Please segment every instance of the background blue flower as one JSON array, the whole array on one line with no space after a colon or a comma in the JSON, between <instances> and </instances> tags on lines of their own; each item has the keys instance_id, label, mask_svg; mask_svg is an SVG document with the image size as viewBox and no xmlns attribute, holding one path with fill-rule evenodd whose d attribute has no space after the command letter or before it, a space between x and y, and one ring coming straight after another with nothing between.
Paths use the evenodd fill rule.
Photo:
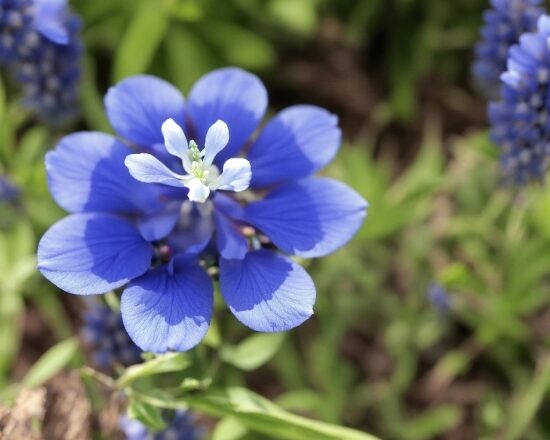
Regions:
<instances>
[{"instance_id":1,"label":"background blue flower","mask_svg":"<svg viewBox=\"0 0 550 440\"><path fill-rule=\"evenodd\" d=\"M0 61L6 64L18 82L22 83L24 94L24 102L28 108L34 111L41 120L51 124L58 125L75 118L78 114L78 87L81 76L81 57L83 50L79 34L81 26L79 17L67 10L67 0L3 0L0 4Z\"/></svg>"},{"instance_id":2,"label":"background blue flower","mask_svg":"<svg viewBox=\"0 0 550 440\"><path fill-rule=\"evenodd\" d=\"M4 176L0 176L0 203L11 202L15 201L19 197L20 193L18 188L14 185Z\"/></svg>"},{"instance_id":3,"label":"background blue flower","mask_svg":"<svg viewBox=\"0 0 550 440\"><path fill-rule=\"evenodd\" d=\"M451 309L452 305L451 299L448 293L442 285L436 282L431 282L427 289L427 297L429 301L436 310L443 316L447 315Z\"/></svg>"},{"instance_id":4,"label":"background blue flower","mask_svg":"<svg viewBox=\"0 0 550 440\"><path fill-rule=\"evenodd\" d=\"M113 310L97 301L92 300L87 302L87 309L83 316L83 321L82 336L91 349L94 363L102 369L111 370L118 366L129 366L142 362L141 353L143 352L131 340L124 327L120 313Z\"/></svg>"},{"instance_id":5,"label":"background blue flower","mask_svg":"<svg viewBox=\"0 0 550 440\"><path fill-rule=\"evenodd\" d=\"M137 420L131 420L126 417L122 417L120 421L120 426L127 440L198 440L204 437L203 430L197 425L193 414L188 411L179 410L172 413L168 411L164 411L164 418L167 423L166 428L161 431L155 432Z\"/></svg>"},{"instance_id":6,"label":"background blue flower","mask_svg":"<svg viewBox=\"0 0 550 440\"><path fill-rule=\"evenodd\" d=\"M526 184L529 180L542 178L548 167L548 158L550 154L550 147L548 141L549 119L548 120L550 68L547 40L550 36L550 17L544 15L539 19L537 32L525 34L521 37L519 45L513 46L509 53L508 69L503 75L500 101L491 103L489 107L489 116L492 126L491 137L501 150L501 166L504 177L507 181L518 184Z\"/></svg>"},{"instance_id":7,"label":"background blue flower","mask_svg":"<svg viewBox=\"0 0 550 440\"><path fill-rule=\"evenodd\" d=\"M543 0L491 0L492 9L487 10L484 15L484 25L481 31L482 40L475 46L475 55L476 59L473 67L473 71L478 87L482 94L491 99L497 99L499 95L500 83L500 76L506 69L508 51L511 46L518 43L520 36L524 33L536 30L537 19L545 12L540 6Z\"/></svg>"},{"instance_id":8,"label":"background blue flower","mask_svg":"<svg viewBox=\"0 0 550 440\"><path fill-rule=\"evenodd\" d=\"M121 311L126 329L138 346L147 351L187 350L197 344L206 334L212 312L213 288L206 271L196 263L205 255L210 263L219 266L221 292L230 309L241 322L257 331L274 332L288 330L300 324L312 315L316 289L309 275L286 254L310 258L329 254L350 240L365 218L366 202L346 185L327 178L311 177L333 158L339 147L340 133L335 116L315 106L294 106L276 115L254 141L249 139L259 126L267 107L267 92L257 77L240 69L228 68L215 71L203 77L192 89L187 104L177 89L160 79L148 76L131 77L110 89L105 100L108 117L116 132L132 144L137 154L111 136L98 133L77 133L64 138L46 160L50 189L58 204L74 214L53 225L41 240L38 252L39 268L48 279L66 291L78 294L102 293L129 283L122 296ZM179 174L184 181L185 154L198 154L165 138L162 127L170 118L179 127L176 138L194 140L199 147L209 143L208 136L219 140L211 172L226 166L249 143L247 158L251 168L250 191L245 193L226 191L223 185L201 203L188 201L188 189L176 179ZM220 120L227 126L229 135L208 130ZM210 153L204 150L205 162Z\"/></svg>"}]
</instances>

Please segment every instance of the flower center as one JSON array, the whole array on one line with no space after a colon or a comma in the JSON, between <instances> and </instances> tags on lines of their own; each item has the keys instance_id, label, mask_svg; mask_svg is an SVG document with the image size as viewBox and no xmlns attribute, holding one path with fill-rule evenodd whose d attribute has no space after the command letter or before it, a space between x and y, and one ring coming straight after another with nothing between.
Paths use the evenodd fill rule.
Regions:
<instances>
[{"instance_id":1,"label":"flower center","mask_svg":"<svg viewBox=\"0 0 550 440\"><path fill-rule=\"evenodd\" d=\"M144 153L130 155L125 159L125 163L133 177L143 182L162 184L177 187L184 187L188 189L188 199L193 202L204 203L209 199L211 192L218 190L238 192L244 191L249 187L252 175L250 162L243 158L230 158L223 163L223 169L221 173L214 161L216 157L227 145L229 141L229 129L223 121L217 121L210 127L205 137L204 148L200 151L195 141L188 142L182 128L173 119L167 119L162 126L165 147L168 153L180 159L186 174L181 175L174 172L152 155Z\"/></svg>"},{"instance_id":2,"label":"flower center","mask_svg":"<svg viewBox=\"0 0 550 440\"><path fill-rule=\"evenodd\" d=\"M191 164L191 168L188 173L195 178L201 181L202 184L209 185L209 177L219 177L219 171L215 165L209 165L204 162L203 158L204 154L199 150L198 146L194 140L190 140L187 154ZM183 161L184 169L185 167L185 161Z\"/></svg>"},{"instance_id":3,"label":"flower center","mask_svg":"<svg viewBox=\"0 0 550 440\"><path fill-rule=\"evenodd\" d=\"M246 190L250 184L251 176L251 167L249 161L243 158L231 158L224 162L222 174L214 163L216 156L229 144L229 129L225 122L218 120L207 131L204 143L204 147L201 151L194 139L188 142L182 128L174 121L170 119L163 124L162 129L166 147L168 152L180 158L186 175L179 176L180 181L189 189L188 196L189 200L200 203L205 203L213 190L224 190L238 192Z\"/></svg>"}]
</instances>

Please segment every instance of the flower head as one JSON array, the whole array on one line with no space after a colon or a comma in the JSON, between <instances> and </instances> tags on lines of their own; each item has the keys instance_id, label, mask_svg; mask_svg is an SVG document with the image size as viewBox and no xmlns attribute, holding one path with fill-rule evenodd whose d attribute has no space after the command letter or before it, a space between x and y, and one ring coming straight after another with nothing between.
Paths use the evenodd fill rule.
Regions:
<instances>
[{"instance_id":1,"label":"flower head","mask_svg":"<svg viewBox=\"0 0 550 440\"><path fill-rule=\"evenodd\" d=\"M281 111L254 137L267 108L267 92L258 77L237 68L225 68L207 74L192 88L187 102L172 85L152 76L137 76L125 80L109 90L105 102L110 123L126 144L107 134L84 132L66 136L46 159L50 191L59 204L73 214L54 225L41 240L38 252L39 268L48 279L66 291L77 294L95 294L126 286L121 299L121 312L126 329L136 344L146 351L188 350L205 336L212 314L213 286L204 266L214 266L219 272L220 290L232 313L247 326L258 331L273 332L289 330L312 316L316 293L313 282L305 270L288 256L322 257L349 242L366 217L366 202L349 187L331 179L312 176L334 158L341 140L336 117L317 106L294 106Z\"/></svg>"},{"instance_id":2,"label":"flower head","mask_svg":"<svg viewBox=\"0 0 550 440\"><path fill-rule=\"evenodd\" d=\"M0 203L12 202L18 199L20 193L18 188L11 183L6 177L0 176Z\"/></svg>"},{"instance_id":3,"label":"flower head","mask_svg":"<svg viewBox=\"0 0 550 440\"><path fill-rule=\"evenodd\" d=\"M203 429L197 426L193 414L187 411L178 410L172 413L165 411L164 418L167 423L166 429L156 432L151 431L148 427L137 420L128 419L127 417L122 417L120 421L120 426L127 440L198 440L203 438Z\"/></svg>"},{"instance_id":4,"label":"flower head","mask_svg":"<svg viewBox=\"0 0 550 440\"><path fill-rule=\"evenodd\" d=\"M524 34L520 39L520 43L510 49L507 71L502 76L501 97L499 101L491 103L489 107L489 116L492 126L491 137L501 150L501 165L504 176L507 181L518 184L526 184L529 180L542 178L548 167L548 158L550 154L549 132L550 124L548 116L549 105L550 57L550 48L547 43L550 36L550 16L543 16L539 19L537 32Z\"/></svg>"},{"instance_id":5,"label":"flower head","mask_svg":"<svg viewBox=\"0 0 550 440\"><path fill-rule=\"evenodd\" d=\"M520 37L523 33L535 31L537 20L543 13L543 9L539 6L543 0L491 0L492 9L486 11L484 15L484 25L481 31L482 40L475 46L475 53L476 59L473 68L473 72L481 92L489 98L496 99L499 94L501 74L506 70L506 64L509 48L518 43Z\"/></svg>"},{"instance_id":6,"label":"flower head","mask_svg":"<svg viewBox=\"0 0 550 440\"><path fill-rule=\"evenodd\" d=\"M446 315L450 310L452 306L451 298L449 297L448 293L441 284L434 282L428 286L427 293L427 297L430 302L437 311L442 315Z\"/></svg>"},{"instance_id":7,"label":"flower head","mask_svg":"<svg viewBox=\"0 0 550 440\"><path fill-rule=\"evenodd\" d=\"M34 22L34 4L32 0L2 0L0 3L0 61L6 61L16 58L19 46L24 43L27 38L27 34L35 29Z\"/></svg>"},{"instance_id":8,"label":"flower head","mask_svg":"<svg viewBox=\"0 0 550 440\"><path fill-rule=\"evenodd\" d=\"M251 177L251 169L250 162L243 158L232 158L225 161L221 175L217 166L213 163L215 158L227 145L229 141L229 131L227 125L221 120L216 121L208 130L205 139L204 149L200 150L194 140L188 141L181 127L173 119L169 119L162 124L162 131L167 152L180 159L185 174L181 175L175 173L168 168L158 159L151 154L145 153L131 155L126 158L125 163L133 177L143 182L156 183L177 187L184 187L188 189L188 199L193 202L204 203L208 200L211 192L217 190L225 190L239 192L246 190L249 186Z\"/></svg>"},{"instance_id":9,"label":"flower head","mask_svg":"<svg viewBox=\"0 0 550 440\"><path fill-rule=\"evenodd\" d=\"M1 0L0 5L0 62L6 63L18 81L23 85L25 97L23 102L43 120L49 123L58 124L74 117L77 109L78 85L81 74L80 60L82 52L82 44L79 37L80 21L76 15L67 11L67 0Z\"/></svg>"},{"instance_id":10,"label":"flower head","mask_svg":"<svg viewBox=\"0 0 550 440\"><path fill-rule=\"evenodd\" d=\"M88 301L89 305L88 309L84 315L84 325L82 331L83 338L89 345L92 350L94 363L101 368L111 370L117 365L126 366L137 364L142 362L141 356L142 352L131 340L124 327L120 313L114 311L108 307L103 305L96 301Z\"/></svg>"}]
</instances>

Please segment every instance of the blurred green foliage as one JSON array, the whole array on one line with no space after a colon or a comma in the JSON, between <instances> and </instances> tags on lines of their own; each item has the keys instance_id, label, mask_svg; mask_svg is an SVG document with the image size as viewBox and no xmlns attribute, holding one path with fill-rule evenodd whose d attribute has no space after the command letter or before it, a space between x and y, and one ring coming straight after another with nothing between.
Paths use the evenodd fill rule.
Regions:
<instances>
[{"instance_id":1,"label":"blurred green foliage","mask_svg":"<svg viewBox=\"0 0 550 440\"><path fill-rule=\"evenodd\" d=\"M497 154L479 120L460 131L448 130L443 109L425 109L419 98L419 85L436 77L447 86L440 91L441 102L467 96L466 102L482 107L469 90L469 58L486 3L481 0L447 2L428 0L94 0L73 0L72 7L83 17L86 54L82 96L83 120L77 128L109 131L101 100L108 86L128 75L145 72L160 75L187 92L196 79L214 67L231 64L250 69L269 80L280 77L288 52L305 53L337 22L337 42L364 59L364 76L384 93L367 130L344 133L346 141L335 163L325 172L352 185L370 202L368 219L354 241L333 256L306 264L318 288L316 316L299 329L284 335L253 334L237 323L222 304L217 305L215 321L203 345L186 355L168 355L127 370L112 386L127 389L131 396L130 414L152 426L161 427L158 407L190 406L220 418L212 434L215 440L271 438L352 438L358 434L328 424L339 424L394 439L430 439L445 435L457 438L549 438L550 343L550 189L535 185L520 190L500 186ZM73 338L79 322L67 305L67 298L34 271L36 242L45 229L63 214L47 193L43 156L62 134L35 124L23 110L5 77L0 90L0 170L22 189L19 201L1 206L0 255L0 396L10 400L21 386L38 386L66 365L81 366L84 361ZM36 310L48 328L50 348L28 372L24 317ZM426 288L435 280L449 292L452 308L444 315L427 300ZM412 158L405 162L396 154L378 133L395 130L400 154ZM422 125L409 137L398 137L421 114ZM316 423L294 414L304 415L327 423ZM94 371L84 370L88 377L96 377ZM295 100L282 96L277 103Z\"/></svg>"}]
</instances>

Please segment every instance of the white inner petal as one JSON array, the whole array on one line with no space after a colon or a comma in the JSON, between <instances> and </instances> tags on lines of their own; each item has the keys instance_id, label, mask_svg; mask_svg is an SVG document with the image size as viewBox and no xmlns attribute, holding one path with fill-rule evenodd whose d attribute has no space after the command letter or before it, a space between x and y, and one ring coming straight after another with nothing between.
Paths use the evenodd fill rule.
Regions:
<instances>
[{"instance_id":1,"label":"white inner petal","mask_svg":"<svg viewBox=\"0 0 550 440\"><path fill-rule=\"evenodd\" d=\"M180 158L187 175L178 177L189 190L188 197L191 202L205 203L208 199L210 192L218 189L238 192L246 190L249 186L251 178L251 166L248 160L241 158L232 158L226 161L223 166L223 171L220 175L219 169L213 163L216 156L229 143L229 129L223 121L219 120L210 127L206 135L205 146L202 152L193 140L188 141L181 127L172 119L168 119L161 125L166 149L170 154Z\"/></svg>"},{"instance_id":2,"label":"white inner petal","mask_svg":"<svg viewBox=\"0 0 550 440\"><path fill-rule=\"evenodd\" d=\"M227 125L223 121L219 120L208 129L205 141L204 154L204 162L206 166L210 166L212 164L215 157L223 148L225 148L229 141L229 131Z\"/></svg>"},{"instance_id":3,"label":"white inner petal","mask_svg":"<svg viewBox=\"0 0 550 440\"><path fill-rule=\"evenodd\" d=\"M191 164L187 153L188 151L188 141L181 127L172 119L168 119L163 124L161 128L166 149L171 155L178 157L182 159L185 170L189 173L188 169Z\"/></svg>"},{"instance_id":4,"label":"white inner petal","mask_svg":"<svg viewBox=\"0 0 550 440\"><path fill-rule=\"evenodd\" d=\"M189 189L188 196L189 200L195 202L202 203L206 202L210 194L210 189L207 185L203 184L198 178L193 178L184 185Z\"/></svg>"},{"instance_id":5,"label":"white inner petal","mask_svg":"<svg viewBox=\"0 0 550 440\"><path fill-rule=\"evenodd\" d=\"M243 158L231 158L224 163L222 174L215 180L214 180L210 186L213 190L218 189L239 192L246 190L249 187L251 178L251 166L249 161Z\"/></svg>"}]
</instances>

